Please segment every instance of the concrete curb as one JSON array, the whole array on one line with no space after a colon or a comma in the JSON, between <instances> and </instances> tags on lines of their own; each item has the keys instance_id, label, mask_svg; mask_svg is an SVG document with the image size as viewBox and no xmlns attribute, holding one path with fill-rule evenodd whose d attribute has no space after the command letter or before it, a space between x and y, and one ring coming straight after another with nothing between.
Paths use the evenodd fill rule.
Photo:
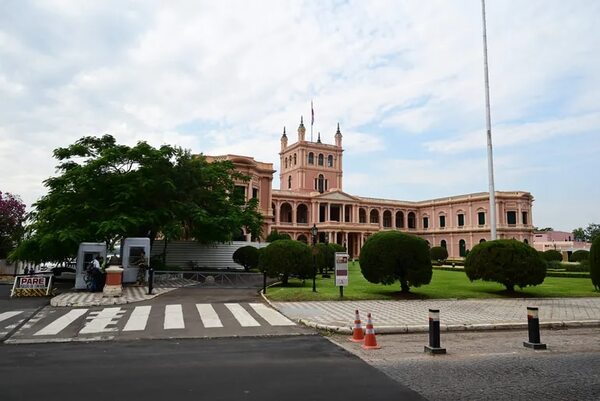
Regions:
<instances>
[{"instance_id":1,"label":"concrete curb","mask_svg":"<svg viewBox=\"0 0 600 401\"><path fill-rule=\"evenodd\" d=\"M527 329L527 323L509 323L479 324L456 324L452 325L440 324L440 330L446 332L475 331L515 330ZM429 328L428 325L400 325L396 326L375 326L375 332L379 334L395 334L428 332ZM594 327L600 327L600 320L590 320L588 321L557 321L540 323L540 327L548 329L571 328ZM352 334L352 329L349 323L348 327L323 324L304 319L297 319L298 322L306 326L326 331L343 334ZM267 300L268 303L273 307L275 306Z\"/></svg>"}]
</instances>

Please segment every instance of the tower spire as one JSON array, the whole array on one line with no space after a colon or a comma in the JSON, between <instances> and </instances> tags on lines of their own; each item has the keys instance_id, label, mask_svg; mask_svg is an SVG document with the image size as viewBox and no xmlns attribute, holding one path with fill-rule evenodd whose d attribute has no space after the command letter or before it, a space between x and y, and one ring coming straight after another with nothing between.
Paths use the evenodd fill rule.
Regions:
<instances>
[{"instance_id":1,"label":"tower spire","mask_svg":"<svg viewBox=\"0 0 600 401\"><path fill-rule=\"evenodd\" d=\"M317 143L321 143L320 132L318 132L318 138Z\"/></svg>"},{"instance_id":2,"label":"tower spire","mask_svg":"<svg viewBox=\"0 0 600 401\"><path fill-rule=\"evenodd\" d=\"M298 141L301 142L305 141L305 134L306 130L303 123L303 118L301 115L301 119L300 124L298 128Z\"/></svg>"},{"instance_id":3,"label":"tower spire","mask_svg":"<svg viewBox=\"0 0 600 401\"><path fill-rule=\"evenodd\" d=\"M340 130L339 121L337 125L337 130L335 134L335 145L341 148L342 144L342 135Z\"/></svg>"}]
</instances>

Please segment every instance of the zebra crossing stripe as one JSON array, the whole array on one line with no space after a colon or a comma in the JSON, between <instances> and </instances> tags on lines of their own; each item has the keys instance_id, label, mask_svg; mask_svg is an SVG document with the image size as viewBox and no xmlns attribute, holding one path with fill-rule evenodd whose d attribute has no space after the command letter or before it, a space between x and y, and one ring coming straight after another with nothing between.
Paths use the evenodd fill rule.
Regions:
<instances>
[{"instance_id":1,"label":"zebra crossing stripe","mask_svg":"<svg viewBox=\"0 0 600 401\"><path fill-rule=\"evenodd\" d=\"M242 306L236 303L226 303L225 305L231 312L235 318L240 324L243 327L255 327L260 326L260 323L255 320Z\"/></svg>"},{"instance_id":2,"label":"zebra crossing stripe","mask_svg":"<svg viewBox=\"0 0 600 401\"><path fill-rule=\"evenodd\" d=\"M292 326L296 324L290 320L280 313L273 309L268 307L261 303L250 303L249 305L264 319L272 326Z\"/></svg>"},{"instance_id":3,"label":"zebra crossing stripe","mask_svg":"<svg viewBox=\"0 0 600 401\"><path fill-rule=\"evenodd\" d=\"M203 324L205 328L209 328L224 327L216 312L211 304L196 304L196 306Z\"/></svg>"},{"instance_id":4,"label":"zebra crossing stripe","mask_svg":"<svg viewBox=\"0 0 600 401\"><path fill-rule=\"evenodd\" d=\"M172 329L184 329L185 327L183 318L182 305L178 304L176 305L165 305L165 311L164 324L163 326L165 330Z\"/></svg>"},{"instance_id":5,"label":"zebra crossing stripe","mask_svg":"<svg viewBox=\"0 0 600 401\"><path fill-rule=\"evenodd\" d=\"M122 315L122 310L118 307L113 307L111 308L105 308L98 312L96 316L91 319L80 331L79 334L88 334L95 333L110 332L117 331L117 327L107 327L108 325L117 323L119 319ZM91 312L92 315L96 312Z\"/></svg>"},{"instance_id":6,"label":"zebra crossing stripe","mask_svg":"<svg viewBox=\"0 0 600 401\"><path fill-rule=\"evenodd\" d=\"M34 334L35 336L44 335L55 335L64 329L74 321L86 313L88 309L73 309L66 314L57 319L45 327Z\"/></svg>"},{"instance_id":7,"label":"zebra crossing stripe","mask_svg":"<svg viewBox=\"0 0 600 401\"><path fill-rule=\"evenodd\" d=\"M124 331L136 331L145 330L149 316L151 308L151 306L139 306L134 309L129 318L123 330Z\"/></svg>"},{"instance_id":8,"label":"zebra crossing stripe","mask_svg":"<svg viewBox=\"0 0 600 401\"><path fill-rule=\"evenodd\" d=\"M10 311L8 312L0 313L0 322L11 318L20 314L24 312L22 311Z\"/></svg>"}]
</instances>

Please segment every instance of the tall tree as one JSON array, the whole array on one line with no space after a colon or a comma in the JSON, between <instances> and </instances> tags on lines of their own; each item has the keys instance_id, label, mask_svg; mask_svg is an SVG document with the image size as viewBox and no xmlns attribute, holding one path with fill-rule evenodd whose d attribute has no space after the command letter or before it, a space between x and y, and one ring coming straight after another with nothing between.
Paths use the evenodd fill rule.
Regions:
<instances>
[{"instance_id":1,"label":"tall tree","mask_svg":"<svg viewBox=\"0 0 600 401\"><path fill-rule=\"evenodd\" d=\"M596 237L600 235L600 224L590 223L585 229L581 227L573 230L573 235L575 240L580 241L593 242Z\"/></svg>"},{"instance_id":2,"label":"tall tree","mask_svg":"<svg viewBox=\"0 0 600 401\"><path fill-rule=\"evenodd\" d=\"M24 232L23 225L25 218L25 205L18 196L16 196L10 193L2 193L0 190L0 259L6 258L8 252L12 250L16 244L21 238Z\"/></svg>"},{"instance_id":3,"label":"tall tree","mask_svg":"<svg viewBox=\"0 0 600 401\"><path fill-rule=\"evenodd\" d=\"M84 137L68 147L55 149L54 156L61 162L57 167L59 174L44 181L49 192L34 205L28 246L55 260L73 255L79 243L85 241L104 241L110 246L120 239L130 236L147 236L153 240L159 232L168 239L181 238L193 238L202 242L224 242L231 239L231 233L244 227L255 236L259 235L262 217L257 210L257 200L247 202L235 190L235 182L249 179L235 171L233 164L227 161L207 162L204 157L192 155L189 151L167 145L155 148L142 141L132 147L117 144L111 135L100 137ZM22 259L28 256L16 251L16 256ZM30 249L25 246L20 251Z\"/></svg>"}]
</instances>

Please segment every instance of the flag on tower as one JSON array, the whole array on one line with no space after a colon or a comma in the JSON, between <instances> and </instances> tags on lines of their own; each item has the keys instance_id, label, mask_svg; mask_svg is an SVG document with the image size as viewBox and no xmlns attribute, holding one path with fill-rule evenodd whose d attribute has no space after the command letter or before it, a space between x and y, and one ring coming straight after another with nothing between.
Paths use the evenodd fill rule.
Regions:
<instances>
[{"instance_id":1,"label":"flag on tower","mask_svg":"<svg viewBox=\"0 0 600 401\"><path fill-rule=\"evenodd\" d=\"M313 102L311 99L311 126L314 125L314 113Z\"/></svg>"}]
</instances>

